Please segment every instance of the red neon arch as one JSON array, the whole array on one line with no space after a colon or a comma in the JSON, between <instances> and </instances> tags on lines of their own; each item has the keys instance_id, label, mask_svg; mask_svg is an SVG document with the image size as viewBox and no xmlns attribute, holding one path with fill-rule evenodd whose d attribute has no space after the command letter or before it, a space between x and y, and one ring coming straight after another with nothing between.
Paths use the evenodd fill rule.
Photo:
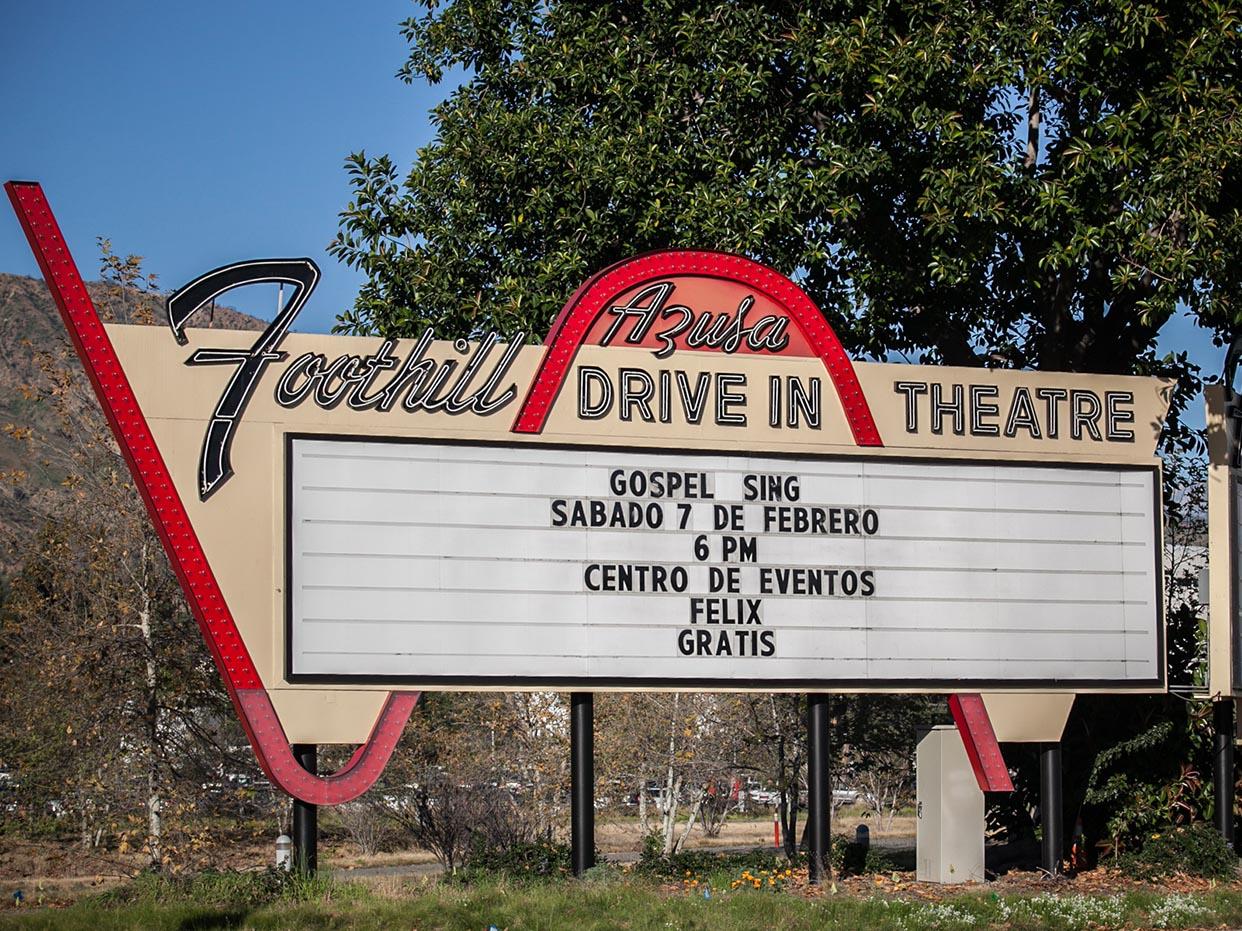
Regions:
<instances>
[{"instance_id":1,"label":"red neon arch","mask_svg":"<svg viewBox=\"0 0 1242 931\"><path fill-rule=\"evenodd\" d=\"M263 771L274 784L292 796L313 804L338 804L358 797L376 781L386 764L420 695L416 692L391 692L368 738L342 770L326 776L313 775L300 766L228 606L118 358L79 273L41 187L36 182L7 182L5 187L80 358L216 664Z\"/></svg>"},{"instance_id":2,"label":"red neon arch","mask_svg":"<svg viewBox=\"0 0 1242 931\"><path fill-rule=\"evenodd\" d=\"M651 280L675 276L703 276L733 281L764 295L786 311L829 373L857 445L868 447L884 446L850 359L830 325L809 297L788 278L751 259L727 253L696 250L669 250L636 257L618 263L593 276L576 291L559 314L545 340L547 351L515 420L513 433L540 433L567 376L578 350L609 303L624 291Z\"/></svg>"}]
</instances>

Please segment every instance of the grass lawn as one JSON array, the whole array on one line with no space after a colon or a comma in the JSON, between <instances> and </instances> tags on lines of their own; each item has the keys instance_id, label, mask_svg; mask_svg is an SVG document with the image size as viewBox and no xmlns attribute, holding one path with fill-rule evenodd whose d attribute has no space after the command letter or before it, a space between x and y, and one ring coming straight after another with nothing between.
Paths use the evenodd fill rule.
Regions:
<instances>
[{"instance_id":1,"label":"grass lawn","mask_svg":"<svg viewBox=\"0 0 1242 931\"><path fill-rule=\"evenodd\" d=\"M949 892L938 902L889 896L815 895L763 885L761 890L728 874L705 876L695 887L611 873L594 880L485 881L471 884L430 883L372 888L359 883L279 882L258 874L219 874L176 883L142 879L124 889L63 908L6 908L0 915L0 928L99 931L111 929L392 929L547 929L702 929L708 931L751 929L936 929L1003 928L1012 931L1041 928L1103 931L1109 929L1235 927L1242 923L1242 891L1235 886L1179 893L1129 891L1112 895L997 894L987 891Z\"/></svg>"}]
</instances>

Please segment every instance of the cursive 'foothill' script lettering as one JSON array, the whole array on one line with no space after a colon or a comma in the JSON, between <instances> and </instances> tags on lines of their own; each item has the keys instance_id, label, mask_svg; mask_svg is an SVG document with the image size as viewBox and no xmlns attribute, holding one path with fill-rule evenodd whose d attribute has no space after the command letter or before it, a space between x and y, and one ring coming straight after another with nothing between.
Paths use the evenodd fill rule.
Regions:
<instances>
[{"instance_id":1,"label":"cursive 'foothill' script lettering","mask_svg":"<svg viewBox=\"0 0 1242 931\"><path fill-rule=\"evenodd\" d=\"M322 409L334 409L343 402L350 410L389 412L399 403L405 412L426 411L456 415L469 412L483 417L492 414L513 401L518 391L513 383L497 395L498 386L523 346L524 334L518 334L509 344L484 381L475 390L469 390L500 338L492 332L473 344L461 338L453 343L455 352L468 356L464 361L426 359L426 353L434 341L434 332L428 329L402 362L392 355L396 342L387 339L371 356L343 355L330 362L321 353L305 353L291 362L275 387L275 401L283 407L294 408L309 398ZM379 371L396 370L382 386L374 387Z\"/></svg>"},{"instance_id":2,"label":"cursive 'foothill' script lettering","mask_svg":"<svg viewBox=\"0 0 1242 931\"><path fill-rule=\"evenodd\" d=\"M323 409L334 409L343 402L352 410L389 412L399 403L403 412L491 415L515 400L517 384L499 388L525 342L525 335L517 333L498 355L494 352L501 337L489 332L476 344L460 339L453 343L454 351L467 358L438 360L426 356L435 338L432 330L427 330L403 360L395 357L396 340L386 340L371 355L343 355L330 362L322 353L305 353L292 361L275 386L275 402L288 409L310 400ZM234 474L230 451L235 431L268 366L288 358L279 346L319 280L319 270L311 259L260 260L237 263L210 271L174 292L166 301L170 325L179 344L188 342L183 330L193 313L225 291L251 284L268 282L293 285L293 295L249 349L200 348L187 357L186 365L232 365L237 366L219 399L205 433L199 467L199 496L205 501ZM388 371L395 373L383 381L380 373Z\"/></svg>"}]
</instances>

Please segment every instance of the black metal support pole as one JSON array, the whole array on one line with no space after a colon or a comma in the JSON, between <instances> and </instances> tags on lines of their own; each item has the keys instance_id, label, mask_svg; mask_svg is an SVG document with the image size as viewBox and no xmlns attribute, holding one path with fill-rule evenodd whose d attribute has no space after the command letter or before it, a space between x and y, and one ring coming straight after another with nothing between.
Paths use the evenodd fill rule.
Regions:
<instances>
[{"instance_id":1,"label":"black metal support pole","mask_svg":"<svg viewBox=\"0 0 1242 931\"><path fill-rule=\"evenodd\" d=\"M1062 872L1063 834L1062 768L1061 746L1059 742L1042 744L1040 758L1040 779L1041 795L1040 807L1042 823L1042 864L1044 871L1057 876Z\"/></svg>"},{"instance_id":2,"label":"black metal support pole","mask_svg":"<svg viewBox=\"0 0 1242 931\"><path fill-rule=\"evenodd\" d=\"M830 738L829 709L829 694L807 694L808 763L808 845L809 882L818 884L831 875L830 831L831 803L829 742Z\"/></svg>"},{"instance_id":3,"label":"black metal support pole","mask_svg":"<svg viewBox=\"0 0 1242 931\"><path fill-rule=\"evenodd\" d=\"M588 692L571 693L571 844L572 865L575 876L580 876L594 865L594 821L593 694Z\"/></svg>"},{"instance_id":4,"label":"black metal support pole","mask_svg":"<svg viewBox=\"0 0 1242 931\"><path fill-rule=\"evenodd\" d=\"M317 806L295 799L293 804L294 869L309 876L317 872ZM292 748L295 757L301 766L311 773L317 773L317 747L313 744L295 744Z\"/></svg>"},{"instance_id":5,"label":"black metal support pole","mask_svg":"<svg viewBox=\"0 0 1242 931\"><path fill-rule=\"evenodd\" d=\"M1235 840L1234 817L1235 710L1234 699L1214 701L1214 777L1215 819L1217 828L1226 842L1233 848Z\"/></svg>"}]
</instances>

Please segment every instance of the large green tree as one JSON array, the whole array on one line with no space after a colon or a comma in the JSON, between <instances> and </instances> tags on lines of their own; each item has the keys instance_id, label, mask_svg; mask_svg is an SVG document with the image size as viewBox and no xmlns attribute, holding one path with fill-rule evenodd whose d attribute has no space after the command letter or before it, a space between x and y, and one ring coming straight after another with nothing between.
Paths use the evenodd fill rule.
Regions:
<instances>
[{"instance_id":1,"label":"large green tree","mask_svg":"<svg viewBox=\"0 0 1242 931\"><path fill-rule=\"evenodd\" d=\"M355 153L348 161L352 191L332 252L367 275L357 302L339 321L343 331L409 336L432 324L449 336L491 327L540 335L573 290L596 269L643 250L682 246L731 250L762 260L801 282L855 356L952 364L1173 376L1180 380L1168 440L1194 443L1177 419L1198 381L1185 355L1160 357L1156 336L1174 314L1186 311L1222 340L1242 324L1240 181L1242 177L1242 20L1229 0L834 0L795 2L652 0L607 3L560 0L427 0L402 28L411 52L399 74L405 81L462 79L434 113L437 135L406 172L389 157ZM1149 796L1110 775L1126 760L1098 753L1109 746L1153 746L1148 723L1160 719L1161 763L1178 764L1194 752L1185 710L1161 699L1083 702L1066 738L1082 744L1066 777L1071 796L1081 799L1089 782L1100 805L1142 807ZM1178 778L1140 761L1160 784Z\"/></svg>"},{"instance_id":2,"label":"large green tree","mask_svg":"<svg viewBox=\"0 0 1242 931\"><path fill-rule=\"evenodd\" d=\"M421 14L402 25L411 52L399 75L409 82L465 73L463 81L434 112L437 135L403 177L390 156L351 155L352 201L343 213L334 254L368 275L356 305L340 319L344 331L410 334L431 323L450 335L490 326L541 333L564 301L591 271L639 251L667 247L712 247L751 255L800 280L856 355L902 354L935 362L1111 372L1152 370L1154 335L1180 306L1223 335L1240 315L1242 98L1238 13L1226 0L1082 0L755 2L500 0L425 0Z\"/></svg>"}]
</instances>

